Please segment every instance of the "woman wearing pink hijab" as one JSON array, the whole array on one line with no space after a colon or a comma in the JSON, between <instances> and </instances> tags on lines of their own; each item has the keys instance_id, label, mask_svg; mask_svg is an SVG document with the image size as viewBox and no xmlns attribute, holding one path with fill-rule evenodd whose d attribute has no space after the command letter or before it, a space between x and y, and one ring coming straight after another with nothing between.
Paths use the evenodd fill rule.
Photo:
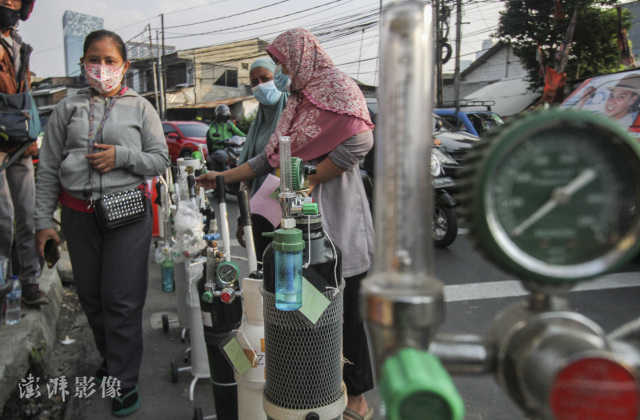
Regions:
<instances>
[{"instance_id":1,"label":"woman wearing pink hijab","mask_svg":"<svg viewBox=\"0 0 640 420\"><path fill-rule=\"evenodd\" d=\"M293 155L316 166L317 173L308 177L312 190L311 195L319 206L324 229L342 252L342 273L345 280L344 305L343 353L348 362L344 365L343 376L347 389L348 399L345 419L372 419L373 413L363 394L374 387L366 335L358 304L360 283L370 268L373 250L373 223L357 164L373 146L372 123L361 91L352 79L337 69L314 35L303 29L294 29L279 35L267 49L277 65L274 80L277 88L292 93L264 152L239 167L220 173L210 172L197 178L197 183L208 189L215 188L215 176L223 174L227 183L246 181L273 171L279 164L279 136L290 136Z\"/></svg>"}]
</instances>

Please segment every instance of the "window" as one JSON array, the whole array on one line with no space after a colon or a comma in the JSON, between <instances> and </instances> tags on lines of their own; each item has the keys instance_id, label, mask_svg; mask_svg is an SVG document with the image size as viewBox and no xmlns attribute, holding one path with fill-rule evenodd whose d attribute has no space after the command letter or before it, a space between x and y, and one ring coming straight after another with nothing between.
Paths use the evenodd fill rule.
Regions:
<instances>
[{"instance_id":1,"label":"window","mask_svg":"<svg viewBox=\"0 0 640 420\"><path fill-rule=\"evenodd\" d=\"M171 133L177 133L177 131L172 125L163 123L163 127L164 135L166 136Z\"/></svg>"},{"instance_id":2,"label":"window","mask_svg":"<svg viewBox=\"0 0 640 420\"><path fill-rule=\"evenodd\" d=\"M233 87L238 87L238 73L237 69L227 69L215 80L214 85L220 86Z\"/></svg>"}]
</instances>

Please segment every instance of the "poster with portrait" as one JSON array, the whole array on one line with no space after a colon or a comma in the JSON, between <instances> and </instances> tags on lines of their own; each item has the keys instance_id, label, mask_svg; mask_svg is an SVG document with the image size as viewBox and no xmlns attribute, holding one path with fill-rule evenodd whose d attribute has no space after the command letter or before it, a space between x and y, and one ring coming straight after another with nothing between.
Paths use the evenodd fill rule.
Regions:
<instances>
[{"instance_id":1,"label":"poster with portrait","mask_svg":"<svg viewBox=\"0 0 640 420\"><path fill-rule=\"evenodd\" d=\"M580 109L604 115L612 119L625 128L634 136L640 138L640 119L639 115L640 99L640 70L631 71L595 77L585 80L580 87L573 92L561 105L561 107L571 107L575 109Z\"/></svg>"}]
</instances>

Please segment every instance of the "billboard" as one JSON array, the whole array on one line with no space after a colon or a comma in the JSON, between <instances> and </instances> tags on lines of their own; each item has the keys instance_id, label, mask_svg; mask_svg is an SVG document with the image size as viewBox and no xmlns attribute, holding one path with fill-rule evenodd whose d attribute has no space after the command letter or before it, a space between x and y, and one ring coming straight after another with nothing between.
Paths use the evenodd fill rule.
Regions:
<instances>
[{"instance_id":1,"label":"billboard","mask_svg":"<svg viewBox=\"0 0 640 420\"><path fill-rule=\"evenodd\" d=\"M584 81L581 86L577 89L562 103L560 107L571 107L575 109L580 109L608 116L625 128L635 137L640 138L640 120L639 116L640 96L640 70L635 70L590 78Z\"/></svg>"}]
</instances>

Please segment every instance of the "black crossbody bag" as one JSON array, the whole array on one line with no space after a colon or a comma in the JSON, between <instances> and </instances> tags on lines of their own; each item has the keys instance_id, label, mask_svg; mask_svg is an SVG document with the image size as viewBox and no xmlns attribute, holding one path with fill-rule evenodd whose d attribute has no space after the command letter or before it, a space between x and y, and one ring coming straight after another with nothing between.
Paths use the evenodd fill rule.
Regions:
<instances>
[{"instance_id":1,"label":"black crossbody bag","mask_svg":"<svg viewBox=\"0 0 640 420\"><path fill-rule=\"evenodd\" d=\"M94 207L98 222L104 228L112 229L130 224L145 218L149 207L148 202L149 198L146 191L146 184L142 184L138 187L103 195L97 200L92 199L91 177L93 169L89 163L89 180L85 188L84 193L89 201ZM105 123L118 97L124 92L122 90L119 95L113 97L108 104L95 136L95 138L102 137L102 131ZM89 135L88 144L89 153L92 153L92 148L94 141L93 129L94 105L94 97L92 94L90 101ZM100 191L102 194L102 175L100 175Z\"/></svg>"}]
</instances>

